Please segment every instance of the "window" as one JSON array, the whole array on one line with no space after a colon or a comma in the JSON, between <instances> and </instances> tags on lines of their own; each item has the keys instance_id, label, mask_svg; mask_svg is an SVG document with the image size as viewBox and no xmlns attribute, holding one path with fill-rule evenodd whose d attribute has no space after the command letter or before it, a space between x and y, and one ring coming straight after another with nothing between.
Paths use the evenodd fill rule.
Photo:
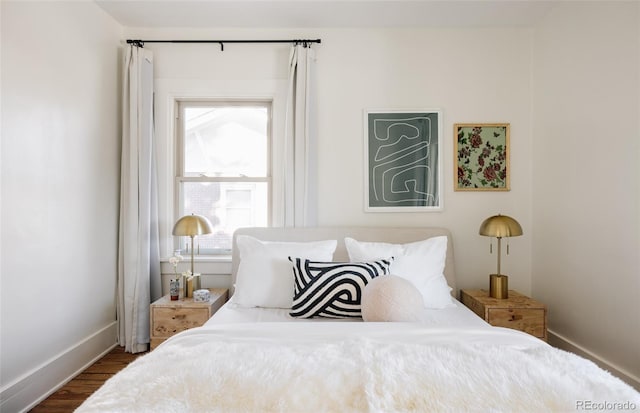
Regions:
<instances>
[{"instance_id":1,"label":"window","mask_svg":"<svg viewBox=\"0 0 640 413\"><path fill-rule=\"evenodd\" d=\"M270 168L271 102L251 101L178 101L176 201L178 216L194 213L207 217L213 225L213 233L196 238L198 254L230 254L233 231L240 227L269 225L270 212L271 177ZM178 248L186 252L189 240L180 239Z\"/></svg>"}]
</instances>

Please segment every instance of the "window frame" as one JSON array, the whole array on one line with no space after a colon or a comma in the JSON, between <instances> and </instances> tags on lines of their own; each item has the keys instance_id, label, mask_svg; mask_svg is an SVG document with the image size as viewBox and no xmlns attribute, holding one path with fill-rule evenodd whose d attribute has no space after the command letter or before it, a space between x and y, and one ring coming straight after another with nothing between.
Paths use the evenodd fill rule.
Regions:
<instances>
[{"instance_id":1,"label":"window frame","mask_svg":"<svg viewBox=\"0 0 640 413\"><path fill-rule=\"evenodd\" d=\"M245 183L262 182L267 183L267 227L272 226L273 194L272 154L273 146L273 107L274 103L272 99L257 99L227 98L223 99L207 98L175 99L175 122L174 141L175 145L174 160L174 222L187 213L184 209L183 196L183 183L190 182L232 183L237 182ZM237 177L187 177L184 170L185 140L185 109L197 107L257 107L264 107L267 111L267 141L266 162L267 168L265 177L253 177L249 176ZM199 246L194 245L195 252L198 256L205 257L227 256L231 255L231 250L212 250L206 253L200 253ZM182 248L191 244L188 239L183 246L181 237L174 237L174 251L180 250L186 253L187 248Z\"/></svg>"}]
</instances>

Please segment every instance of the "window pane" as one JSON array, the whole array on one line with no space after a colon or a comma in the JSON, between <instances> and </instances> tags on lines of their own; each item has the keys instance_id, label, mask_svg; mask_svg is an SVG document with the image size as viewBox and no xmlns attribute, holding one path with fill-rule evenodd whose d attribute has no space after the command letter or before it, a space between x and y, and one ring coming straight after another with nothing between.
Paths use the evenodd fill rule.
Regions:
<instances>
[{"instance_id":1,"label":"window pane","mask_svg":"<svg viewBox=\"0 0 640 413\"><path fill-rule=\"evenodd\" d=\"M252 191L248 189L230 189L226 191L227 199L227 203L229 207L243 207L251 203L252 195Z\"/></svg>"},{"instance_id":2,"label":"window pane","mask_svg":"<svg viewBox=\"0 0 640 413\"><path fill-rule=\"evenodd\" d=\"M236 106L226 106L224 107L185 107L184 114L184 176L235 177L241 176L258 177L267 177L267 145L268 111L266 107Z\"/></svg>"},{"instance_id":3,"label":"window pane","mask_svg":"<svg viewBox=\"0 0 640 413\"><path fill-rule=\"evenodd\" d=\"M197 237L194 243L199 244L201 254L216 252L228 252L231 248L231 242L233 233L237 228L255 226L268 226L268 184L264 182L182 182L183 210L185 215L193 213L207 217L213 225L213 233ZM180 243L182 250L189 240L185 238Z\"/></svg>"}]
</instances>

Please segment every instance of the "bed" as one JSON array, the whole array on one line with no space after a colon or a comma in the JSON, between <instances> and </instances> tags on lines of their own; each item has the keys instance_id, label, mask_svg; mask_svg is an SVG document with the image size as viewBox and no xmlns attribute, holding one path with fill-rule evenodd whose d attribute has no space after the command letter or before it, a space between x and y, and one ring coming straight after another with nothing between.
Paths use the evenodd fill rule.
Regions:
<instances>
[{"instance_id":1,"label":"bed","mask_svg":"<svg viewBox=\"0 0 640 413\"><path fill-rule=\"evenodd\" d=\"M640 393L586 359L554 348L533 336L514 330L490 326L456 300L457 294L451 233L443 228L245 228L233 234L233 297L204 326L179 333L111 378L76 411L81 412L521 412L640 409ZM342 294L326 294L328 273L336 283ZM372 277L358 287L356 282L374 273ZM414 278L417 270L422 278Z\"/></svg>"}]
</instances>

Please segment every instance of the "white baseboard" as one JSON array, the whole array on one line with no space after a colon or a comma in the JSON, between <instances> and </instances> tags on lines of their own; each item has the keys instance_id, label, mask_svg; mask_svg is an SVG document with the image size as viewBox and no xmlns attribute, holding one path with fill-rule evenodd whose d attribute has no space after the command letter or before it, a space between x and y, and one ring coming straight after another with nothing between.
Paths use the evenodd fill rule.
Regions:
<instances>
[{"instance_id":1,"label":"white baseboard","mask_svg":"<svg viewBox=\"0 0 640 413\"><path fill-rule=\"evenodd\" d=\"M608 371L613 375L619 378L640 392L640 378L637 377L621 368L610 363L565 337L551 330L548 330L548 340L549 344L557 348L568 351L590 360L602 368Z\"/></svg>"},{"instance_id":2,"label":"white baseboard","mask_svg":"<svg viewBox=\"0 0 640 413\"><path fill-rule=\"evenodd\" d=\"M115 321L97 332L86 338L77 344L47 361L0 389L0 412L24 412L29 410L49 396L116 346L117 326Z\"/></svg>"}]
</instances>

